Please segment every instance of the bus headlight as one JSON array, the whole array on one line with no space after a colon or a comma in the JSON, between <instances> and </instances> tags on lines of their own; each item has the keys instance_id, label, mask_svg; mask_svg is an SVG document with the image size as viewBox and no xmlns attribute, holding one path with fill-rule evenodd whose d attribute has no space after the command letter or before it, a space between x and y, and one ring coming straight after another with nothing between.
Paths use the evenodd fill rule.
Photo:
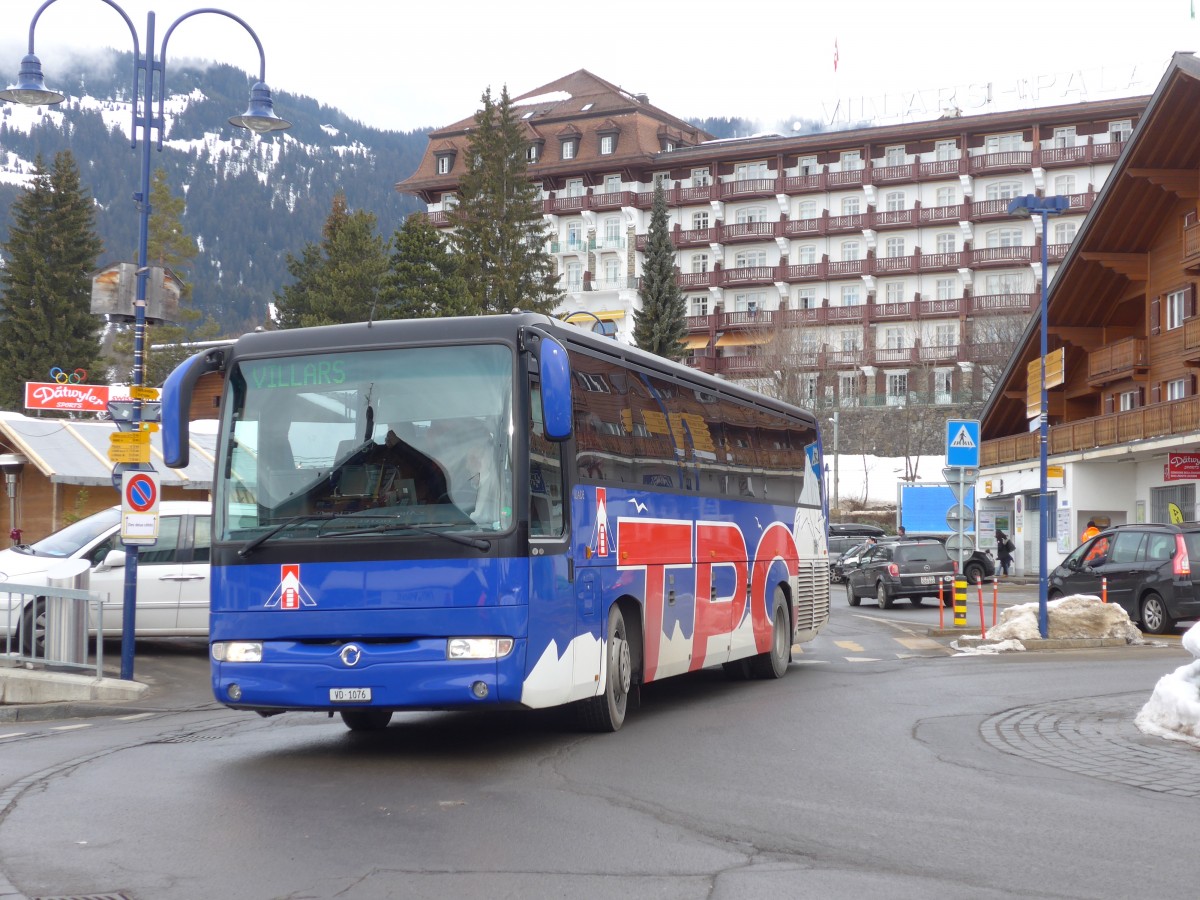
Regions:
<instances>
[{"instance_id":1,"label":"bus headlight","mask_svg":"<svg viewBox=\"0 0 1200 900\"><path fill-rule=\"evenodd\" d=\"M213 659L220 662L262 662L262 642L232 641L230 642L214 642L211 646L211 654Z\"/></svg>"},{"instance_id":2,"label":"bus headlight","mask_svg":"<svg viewBox=\"0 0 1200 900\"><path fill-rule=\"evenodd\" d=\"M447 639L447 659L499 659L509 654L513 646L513 639L508 637L498 638L471 638L462 637Z\"/></svg>"}]
</instances>

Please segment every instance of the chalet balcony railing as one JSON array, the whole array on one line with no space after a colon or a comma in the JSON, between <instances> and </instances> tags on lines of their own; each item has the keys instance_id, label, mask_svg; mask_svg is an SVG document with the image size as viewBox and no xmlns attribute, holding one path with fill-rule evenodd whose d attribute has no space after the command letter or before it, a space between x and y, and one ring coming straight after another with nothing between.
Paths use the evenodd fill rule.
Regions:
<instances>
[{"instance_id":1,"label":"chalet balcony railing","mask_svg":"<svg viewBox=\"0 0 1200 900\"><path fill-rule=\"evenodd\" d=\"M912 302L898 302L896 303L876 303L872 308L872 321L897 320L908 320L914 317L915 308Z\"/></svg>"},{"instance_id":2,"label":"chalet balcony railing","mask_svg":"<svg viewBox=\"0 0 1200 900\"><path fill-rule=\"evenodd\" d=\"M1092 144L1092 155L1093 161L1112 161L1117 159L1126 146L1127 140L1115 141L1110 140L1109 142L1099 143Z\"/></svg>"},{"instance_id":3,"label":"chalet balcony railing","mask_svg":"<svg viewBox=\"0 0 1200 900\"><path fill-rule=\"evenodd\" d=\"M1009 152L989 153L971 157L969 161L969 167L971 174L1021 169L1030 169L1032 165L1032 151L1007 151Z\"/></svg>"},{"instance_id":4,"label":"chalet balcony railing","mask_svg":"<svg viewBox=\"0 0 1200 900\"><path fill-rule=\"evenodd\" d=\"M1195 317L1185 320L1183 326L1183 349L1186 359L1195 360L1200 357L1200 318Z\"/></svg>"},{"instance_id":5,"label":"chalet balcony railing","mask_svg":"<svg viewBox=\"0 0 1200 900\"><path fill-rule=\"evenodd\" d=\"M1029 246L1003 246L969 250L971 267L990 266L1010 266L1016 264L1030 264L1033 260L1033 248Z\"/></svg>"},{"instance_id":6,"label":"chalet balcony railing","mask_svg":"<svg viewBox=\"0 0 1200 900\"><path fill-rule=\"evenodd\" d=\"M1117 341L1088 353L1088 379L1090 384L1102 384L1130 377L1133 373L1148 367L1147 342L1144 338L1131 337Z\"/></svg>"},{"instance_id":7,"label":"chalet balcony railing","mask_svg":"<svg viewBox=\"0 0 1200 900\"><path fill-rule=\"evenodd\" d=\"M957 159L928 161L919 164L919 177L923 178L940 177L967 174L967 161L961 157Z\"/></svg>"},{"instance_id":8,"label":"chalet balcony railing","mask_svg":"<svg viewBox=\"0 0 1200 900\"><path fill-rule=\"evenodd\" d=\"M874 211L870 217L871 227L878 228L905 227L915 225L919 213L915 208L911 209Z\"/></svg>"},{"instance_id":9,"label":"chalet balcony railing","mask_svg":"<svg viewBox=\"0 0 1200 900\"><path fill-rule=\"evenodd\" d=\"M794 219L782 222L782 234L786 237L806 237L825 235L827 215L817 218Z\"/></svg>"},{"instance_id":10,"label":"chalet balcony railing","mask_svg":"<svg viewBox=\"0 0 1200 900\"><path fill-rule=\"evenodd\" d=\"M967 305L966 297L921 300L917 304L917 317L945 317L958 316L964 312Z\"/></svg>"},{"instance_id":11,"label":"chalet balcony railing","mask_svg":"<svg viewBox=\"0 0 1200 900\"><path fill-rule=\"evenodd\" d=\"M864 182L865 170L863 168L833 172L827 172L826 177L827 185L829 189L861 186Z\"/></svg>"},{"instance_id":12,"label":"chalet balcony railing","mask_svg":"<svg viewBox=\"0 0 1200 900\"><path fill-rule=\"evenodd\" d=\"M1200 266L1200 219L1196 223L1185 224L1183 231L1183 239L1182 264L1191 271L1196 271Z\"/></svg>"},{"instance_id":13,"label":"chalet balcony railing","mask_svg":"<svg viewBox=\"0 0 1200 900\"><path fill-rule=\"evenodd\" d=\"M717 229L713 228L682 230L671 233L673 244L678 248L710 244L716 242ZM638 250L644 250L645 236L638 236Z\"/></svg>"},{"instance_id":14,"label":"chalet balcony railing","mask_svg":"<svg viewBox=\"0 0 1200 900\"><path fill-rule=\"evenodd\" d=\"M1048 450L1051 454L1064 454L1096 449L1108 446L1120 446L1148 439L1190 433L1200 430L1200 395L1149 405L1133 410L1050 426ZM984 467L1038 459L1039 453L1038 434L1034 432L980 442L980 462Z\"/></svg>"},{"instance_id":15,"label":"chalet balcony railing","mask_svg":"<svg viewBox=\"0 0 1200 900\"><path fill-rule=\"evenodd\" d=\"M971 201L969 205L970 217L974 219L1003 218L1009 218L1008 209L1009 199L992 199L994 200Z\"/></svg>"},{"instance_id":16,"label":"chalet balcony railing","mask_svg":"<svg viewBox=\"0 0 1200 900\"><path fill-rule=\"evenodd\" d=\"M918 267L918 257L914 256L882 257L876 256L873 261L873 270L875 274L882 275L911 274L916 272Z\"/></svg>"},{"instance_id":17,"label":"chalet balcony railing","mask_svg":"<svg viewBox=\"0 0 1200 900\"><path fill-rule=\"evenodd\" d=\"M867 260L863 259L855 260L829 261L827 264L827 270L830 277L838 277L859 276L866 273L867 269Z\"/></svg>"},{"instance_id":18,"label":"chalet balcony railing","mask_svg":"<svg viewBox=\"0 0 1200 900\"><path fill-rule=\"evenodd\" d=\"M626 246L626 238L623 234L619 236L600 236L589 239L589 248L593 250L623 250Z\"/></svg>"},{"instance_id":19,"label":"chalet balcony railing","mask_svg":"<svg viewBox=\"0 0 1200 900\"><path fill-rule=\"evenodd\" d=\"M1057 263L1062 261L1070 248L1070 244L1049 244L1047 247L1047 259L1049 263Z\"/></svg>"},{"instance_id":20,"label":"chalet balcony railing","mask_svg":"<svg viewBox=\"0 0 1200 900\"><path fill-rule=\"evenodd\" d=\"M826 226L827 232L831 233L836 232L859 231L866 227L867 217L865 214L850 214L852 215L833 216L828 218Z\"/></svg>"},{"instance_id":21,"label":"chalet balcony railing","mask_svg":"<svg viewBox=\"0 0 1200 900\"><path fill-rule=\"evenodd\" d=\"M426 213L426 217L430 224L436 227L446 227L450 223L447 211L433 211Z\"/></svg>"},{"instance_id":22,"label":"chalet balcony railing","mask_svg":"<svg viewBox=\"0 0 1200 900\"><path fill-rule=\"evenodd\" d=\"M792 176L785 176L782 180L782 193L791 194L809 192L822 191L826 189L826 179L825 172Z\"/></svg>"},{"instance_id":23,"label":"chalet balcony railing","mask_svg":"<svg viewBox=\"0 0 1200 900\"><path fill-rule=\"evenodd\" d=\"M589 206L589 196L585 194L573 196L561 196L543 201L544 214L557 214L579 212Z\"/></svg>"},{"instance_id":24,"label":"chalet balcony railing","mask_svg":"<svg viewBox=\"0 0 1200 900\"><path fill-rule=\"evenodd\" d=\"M955 222L966 219L969 207L967 203L942 206L921 207L920 211L919 220L922 224L934 224Z\"/></svg>"},{"instance_id":25,"label":"chalet balcony railing","mask_svg":"<svg viewBox=\"0 0 1200 900\"><path fill-rule=\"evenodd\" d=\"M711 183L706 185L676 189L676 200L680 204L708 202L719 197L719 184Z\"/></svg>"},{"instance_id":26,"label":"chalet balcony railing","mask_svg":"<svg viewBox=\"0 0 1200 900\"><path fill-rule=\"evenodd\" d=\"M1089 148L1086 144L1072 147L1057 147L1041 148L1037 156L1036 164L1049 167L1059 165L1084 164L1088 162Z\"/></svg>"},{"instance_id":27,"label":"chalet balcony railing","mask_svg":"<svg viewBox=\"0 0 1200 900\"><path fill-rule=\"evenodd\" d=\"M723 269L719 273L719 285L724 286L731 286L751 284L762 284L774 282L778 267L760 266Z\"/></svg>"},{"instance_id":28,"label":"chalet balcony railing","mask_svg":"<svg viewBox=\"0 0 1200 900\"><path fill-rule=\"evenodd\" d=\"M872 166L871 173L871 181L875 184L883 184L893 182L908 182L916 180L918 176L918 163L889 166Z\"/></svg>"},{"instance_id":29,"label":"chalet balcony railing","mask_svg":"<svg viewBox=\"0 0 1200 900\"><path fill-rule=\"evenodd\" d=\"M717 240L721 243L729 243L750 240L761 240L773 238L779 222L766 222L748 222L720 226Z\"/></svg>"},{"instance_id":30,"label":"chalet balcony railing","mask_svg":"<svg viewBox=\"0 0 1200 900\"><path fill-rule=\"evenodd\" d=\"M721 183L721 198L735 198L769 196L776 193L777 180L773 178L762 178L760 179L745 179L728 181Z\"/></svg>"},{"instance_id":31,"label":"chalet balcony railing","mask_svg":"<svg viewBox=\"0 0 1200 900\"><path fill-rule=\"evenodd\" d=\"M603 192L593 193L590 197L590 208L597 210L606 210L619 209L630 204L633 194L629 191L616 191L614 192Z\"/></svg>"},{"instance_id":32,"label":"chalet balcony railing","mask_svg":"<svg viewBox=\"0 0 1200 900\"><path fill-rule=\"evenodd\" d=\"M1015 313L1032 311L1039 303L1039 293L1015 293L1007 294L976 295L970 298L970 313L975 314L992 312Z\"/></svg>"},{"instance_id":33,"label":"chalet balcony railing","mask_svg":"<svg viewBox=\"0 0 1200 900\"><path fill-rule=\"evenodd\" d=\"M955 251L954 252L923 254L919 258L919 266L922 271L959 268L963 265L964 251Z\"/></svg>"}]
</instances>

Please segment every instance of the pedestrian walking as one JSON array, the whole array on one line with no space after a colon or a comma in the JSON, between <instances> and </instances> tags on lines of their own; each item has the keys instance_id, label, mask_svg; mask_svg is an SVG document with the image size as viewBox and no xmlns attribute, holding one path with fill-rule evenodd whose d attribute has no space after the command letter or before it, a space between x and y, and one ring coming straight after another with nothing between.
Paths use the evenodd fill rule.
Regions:
<instances>
[{"instance_id":1,"label":"pedestrian walking","mask_svg":"<svg viewBox=\"0 0 1200 900\"><path fill-rule=\"evenodd\" d=\"M995 534L998 560L1001 568L1001 573L1004 577L1009 575L1009 570L1013 560L1012 553L1015 549L1015 545L1012 541L1001 529L997 528Z\"/></svg>"}]
</instances>

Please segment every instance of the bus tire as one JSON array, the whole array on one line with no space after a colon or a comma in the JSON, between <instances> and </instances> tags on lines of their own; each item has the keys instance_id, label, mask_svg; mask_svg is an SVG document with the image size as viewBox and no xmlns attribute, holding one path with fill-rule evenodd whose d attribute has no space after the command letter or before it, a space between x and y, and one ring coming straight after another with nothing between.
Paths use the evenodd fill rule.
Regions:
<instances>
[{"instance_id":1,"label":"bus tire","mask_svg":"<svg viewBox=\"0 0 1200 900\"><path fill-rule=\"evenodd\" d=\"M15 647L21 649L26 656L45 660L46 654L46 599L38 597L23 608L18 626L17 641Z\"/></svg>"},{"instance_id":2,"label":"bus tire","mask_svg":"<svg viewBox=\"0 0 1200 900\"><path fill-rule=\"evenodd\" d=\"M777 585L775 589L772 622L771 644L769 650L752 658L751 663L751 671L757 679L780 679L786 672L790 661L791 649L791 640L790 617L782 588Z\"/></svg>"},{"instance_id":3,"label":"bus tire","mask_svg":"<svg viewBox=\"0 0 1200 900\"><path fill-rule=\"evenodd\" d=\"M392 711L384 709L349 709L340 711L340 716L348 729L354 732L376 732L384 730L388 725L392 717Z\"/></svg>"},{"instance_id":4,"label":"bus tire","mask_svg":"<svg viewBox=\"0 0 1200 900\"><path fill-rule=\"evenodd\" d=\"M604 691L601 695L581 701L578 710L580 725L586 730L596 732L614 732L620 729L625 719L633 677L632 668L632 657L624 617L619 606L615 604L609 610L605 648L606 658Z\"/></svg>"}]
</instances>

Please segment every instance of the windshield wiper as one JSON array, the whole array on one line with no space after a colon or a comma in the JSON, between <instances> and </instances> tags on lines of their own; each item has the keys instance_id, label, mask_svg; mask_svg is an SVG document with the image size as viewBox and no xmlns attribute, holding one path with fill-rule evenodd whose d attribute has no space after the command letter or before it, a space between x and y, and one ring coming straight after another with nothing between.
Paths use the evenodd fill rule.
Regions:
<instances>
[{"instance_id":1,"label":"windshield wiper","mask_svg":"<svg viewBox=\"0 0 1200 900\"><path fill-rule=\"evenodd\" d=\"M485 539L469 537L450 532L439 531L429 527L425 527L404 522L394 521L361 529L324 532L321 537L353 536L371 533L380 533L393 530L411 531L441 538L482 551L490 550L491 543Z\"/></svg>"},{"instance_id":2,"label":"windshield wiper","mask_svg":"<svg viewBox=\"0 0 1200 900\"><path fill-rule=\"evenodd\" d=\"M261 535L250 541L238 551L238 556L245 559L257 548L270 539L284 530L293 526L307 521L320 520L328 520L340 517L341 513L322 512L296 516L283 521Z\"/></svg>"}]
</instances>

